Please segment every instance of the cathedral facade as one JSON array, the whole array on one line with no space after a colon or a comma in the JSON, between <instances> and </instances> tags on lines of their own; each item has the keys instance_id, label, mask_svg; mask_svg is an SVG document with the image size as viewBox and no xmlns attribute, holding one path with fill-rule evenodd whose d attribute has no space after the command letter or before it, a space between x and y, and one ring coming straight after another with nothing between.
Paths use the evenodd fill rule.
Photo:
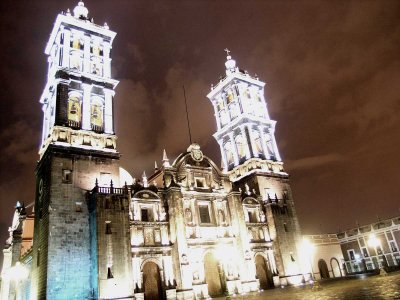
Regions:
<instances>
[{"instance_id":1,"label":"cathedral facade","mask_svg":"<svg viewBox=\"0 0 400 300\"><path fill-rule=\"evenodd\" d=\"M192 144L172 162L164 151L162 163L151 176L143 175L141 180L134 180L120 166L113 123L114 94L118 81L111 77L111 49L115 34L107 25L99 26L89 19L87 8L80 1L73 11L58 15L45 50L49 64L47 82L40 100L44 114L42 142L39 152L40 158L36 171L36 194L33 214L27 214L24 206L18 206L4 253L8 255L4 262L3 273L22 264L29 271L25 279L14 282L10 279L3 279L1 294L4 299L200 299L223 295L233 295L299 283L304 279L299 249L301 236L289 182L289 175L285 172L274 135L276 122L270 119L264 96L265 83L238 68L228 50L225 65L225 75L210 91L207 96L214 108L217 128L214 136L220 146L222 163L221 168L203 153L198 144ZM26 219L32 220L34 227L28 248L21 252L21 237Z\"/></svg>"}]
</instances>

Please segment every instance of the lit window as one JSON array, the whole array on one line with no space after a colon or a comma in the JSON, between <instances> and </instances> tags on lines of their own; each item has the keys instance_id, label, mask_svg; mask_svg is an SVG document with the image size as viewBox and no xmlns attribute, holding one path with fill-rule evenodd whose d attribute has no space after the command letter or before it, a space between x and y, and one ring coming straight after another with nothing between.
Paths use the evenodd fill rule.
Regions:
<instances>
[{"instance_id":1,"label":"lit window","mask_svg":"<svg viewBox=\"0 0 400 300\"><path fill-rule=\"evenodd\" d=\"M103 129L103 106L102 99L98 97L97 97L93 99L92 98L91 111L91 120L92 130L97 131L102 131Z\"/></svg>"},{"instance_id":2,"label":"lit window","mask_svg":"<svg viewBox=\"0 0 400 300\"><path fill-rule=\"evenodd\" d=\"M237 150L240 158L244 158L246 155L245 151L245 147L244 140L241 134L237 136L235 140L236 142Z\"/></svg>"},{"instance_id":3,"label":"lit window","mask_svg":"<svg viewBox=\"0 0 400 300\"><path fill-rule=\"evenodd\" d=\"M227 163L229 165L234 163L234 158L232 148L232 146L230 142L229 142L227 143L226 143L224 148L225 148Z\"/></svg>"},{"instance_id":4,"label":"lit window","mask_svg":"<svg viewBox=\"0 0 400 300\"><path fill-rule=\"evenodd\" d=\"M76 95L71 95L68 100L68 125L71 127L80 128L81 118L81 102L78 96Z\"/></svg>"}]
</instances>

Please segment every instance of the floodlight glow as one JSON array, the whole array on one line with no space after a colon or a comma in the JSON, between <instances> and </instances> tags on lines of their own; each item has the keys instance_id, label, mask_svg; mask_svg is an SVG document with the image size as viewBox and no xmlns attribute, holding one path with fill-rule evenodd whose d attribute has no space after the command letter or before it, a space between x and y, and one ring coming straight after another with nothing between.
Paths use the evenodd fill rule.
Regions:
<instances>
[{"instance_id":1,"label":"floodlight glow","mask_svg":"<svg viewBox=\"0 0 400 300\"><path fill-rule=\"evenodd\" d=\"M27 279L29 275L29 270L19 262L17 262L16 265L10 268L5 272L4 276L11 280L16 281L21 281Z\"/></svg>"},{"instance_id":2,"label":"floodlight glow","mask_svg":"<svg viewBox=\"0 0 400 300\"><path fill-rule=\"evenodd\" d=\"M375 248L380 246L380 244L381 244L379 239L374 235L376 234L370 234L369 237L368 241L368 245Z\"/></svg>"}]
</instances>

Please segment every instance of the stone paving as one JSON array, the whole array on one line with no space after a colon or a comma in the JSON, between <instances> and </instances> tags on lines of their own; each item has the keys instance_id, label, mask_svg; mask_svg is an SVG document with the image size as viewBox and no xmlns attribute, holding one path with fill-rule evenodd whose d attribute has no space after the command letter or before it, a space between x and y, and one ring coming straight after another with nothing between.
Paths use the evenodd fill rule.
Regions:
<instances>
[{"instance_id":1,"label":"stone paving","mask_svg":"<svg viewBox=\"0 0 400 300\"><path fill-rule=\"evenodd\" d=\"M313 291L310 285L294 287L278 288L271 290L264 291L259 293L233 297L230 299L257 300L261 299L272 300L281 300L285 299L292 300L329 300L327 299L350 300L379 299L393 299L400 300L400 272L398 272L383 276L378 275L367 277L360 277L352 279L330 280L320 282L321 290ZM220 300L230 298L216 298Z\"/></svg>"}]
</instances>

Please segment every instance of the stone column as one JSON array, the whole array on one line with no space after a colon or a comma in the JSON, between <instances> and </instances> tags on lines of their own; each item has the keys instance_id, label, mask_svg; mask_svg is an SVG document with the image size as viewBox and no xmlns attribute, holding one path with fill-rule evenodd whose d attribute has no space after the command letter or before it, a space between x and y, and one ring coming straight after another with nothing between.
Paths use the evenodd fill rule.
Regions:
<instances>
[{"instance_id":1,"label":"stone column","mask_svg":"<svg viewBox=\"0 0 400 300\"><path fill-rule=\"evenodd\" d=\"M90 84L86 84L84 83L82 84L83 88L83 95L82 114L82 129L87 130L91 130L91 111L90 113L91 105L91 90L92 88Z\"/></svg>"},{"instance_id":2,"label":"stone column","mask_svg":"<svg viewBox=\"0 0 400 300\"><path fill-rule=\"evenodd\" d=\"M213 100L212 102L214 109L214 113L217 123L217 130L220 130L221 128L221 122L219 113L217 105Z\"/></svg>"},{"instance_id":3,"label":"stone column","mask_svg":"<svg viewBox=\"0 0 400 300\"><path fill-rule=\"evenodd\" d=\"M220 147L222 161L224 166L225 170L228 170L228 167L226 155L223 143L223 141L224 140L220 139L219 138L218 143Z\"/></svg>"},{"instance_id":4,"label":"stone column","mask_svg":"<svg viewBox=\"0 0 400 300\"><path fill-rule=\"evenodd\" d=\"M90 51L91 43L91 37L87 35L84 35L83 39L84 43L84 47L83 64L83 72L89 73L90 75L91 71L91 55Z\"/></svg>"},{"instance_id":5,"label":"stone column","mask_svg":"<svg viewBox=\"0 0 400 300\"><path fill-rule=\"evenodd\" d=\"M233 134L232 130L230 133L229 131L229 135L230 141L232 145L232 149L234 157L234 163L236 167L239 163L239 158L237 149L235 140Z\"/></svg>"},{"instance_id":6,"label":"stone column","mask_svg":"<svg viewBox=\"0 0 400 300\"><path fill-rule=\"evenodd\" d=\"M112 105L113 99L113 95L116 93L112 90L106 89L104 89L105 99L104 118L105 129L105 133L112 134L114 134L113 127L113 103Z\"/></svg>"},{"instance_id":7,"label":"stone column","mask_svg":"<svg viewBox=\"0 0 400 300\"><path fill-rule=\"evenodd\" d=\"M63 31L64 37L62 51L62 67L67 68L69 68L70 54L70 49L71 33L69 30L64 28Z\"/></svg>"},{"instance_id":8,"label":"stone column","mask_svg":"<svg viewBox=\"0 0 400 300\"><path fill-rule=\"evenodd\" d=\"M103 42L103 57L104 65L103 72L103 76L107 78L111 78L111 67L110 48L110 44L107 42Z\"/></svg>"},{"instance_id":9,"label":"stone column","mask_svg":"<svg viewBox=\"0 0 400 300\"><path fill-rule=\"evenodd\" d=\"M252 151L254 156L257 157L259 156L258 152L254 151L256 149L255 142L251 126L247 125L247 130L248 128L250 142L252 147L253 151Z\"/></svg>"},{"instance_id":10,"label":"stone column","mask_svg":"<svg viewBox=\"0 0 400 300\"><path fill-rule=\"evenodd\" d=\"M246 158L249 159L251 157L249 141L248 141L244 126L245 125L241 125L240 128L244 143L245 143ZM254 152L254 147L253 149L253 154ZM251 145L253 145L252 142Z\"/></svg>"},{"instance_id":11,"label":"stone column","mask_svg":"<svg viewBox=\"0 0 400 300\"><path fill-rule=\"evenodd\" d=\"M266 159L270 159L270 155L268 151L267 145L266 144L266 140L264 132L264 126L259 125L258 127L261 141L262 149Z\"/></svg>"},{"instance_id":12,"label":"stone column","mask_svg":"<svg viewBox=\"0 0 400 300\"><path fill-rule=\"evenodd\" d=\"M274 127L271 127L270 132L270 136L272 144L274 149L275 155L277 161L281 161L281 157L280 157L276 142L274 133L275 129Z\"/></svg>"}]
</instances>

